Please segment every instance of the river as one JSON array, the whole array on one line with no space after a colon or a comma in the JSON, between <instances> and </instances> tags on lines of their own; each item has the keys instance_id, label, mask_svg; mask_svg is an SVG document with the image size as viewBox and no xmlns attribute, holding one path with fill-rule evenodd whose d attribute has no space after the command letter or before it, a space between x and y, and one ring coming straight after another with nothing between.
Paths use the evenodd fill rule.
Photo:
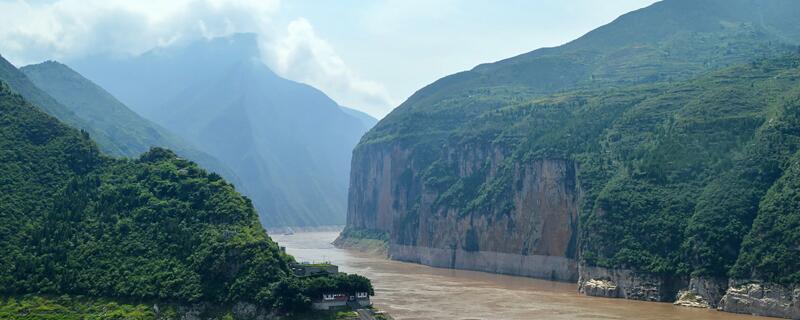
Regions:
<instances>
[{"instance_id":1,"label":"river","mask_svg":"<svg viewBox=\"0 0 800 320\"><path fill-rule=\"evenodd\" d=\"M371 279L376 293L373 302L379 308L388 312L398 320L409 319L571 319L640 319L644 320L701 319L728 320L773 319L724 313L712 310L677 307L667 303L657 303L589 297L578 294L576 284L459 270L435 268L421 265L388 260L354 251L335 248L331 243L337 236L339 232L303 232L292 235L271 235L274 239L299 261L319 262L326 261L339 265L340 271L361 274Z\"/></svg>"}]
</instances>

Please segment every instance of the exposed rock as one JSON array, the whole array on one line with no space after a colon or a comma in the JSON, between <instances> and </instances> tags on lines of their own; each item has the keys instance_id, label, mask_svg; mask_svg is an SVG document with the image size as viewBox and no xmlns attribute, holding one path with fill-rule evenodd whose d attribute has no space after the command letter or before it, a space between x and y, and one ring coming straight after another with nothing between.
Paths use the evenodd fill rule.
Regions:
<instances>
[{"instance_id":1,"label":"exposed rock","mask_svg":"<svg viewBox=\"0 0 800 320\"><path fill-rule=\"evenodd\" d=\"M249 303L239 302L233 306L232 311L233 315L237 318L247 319L251 319L256 317L258 312L258 308L253 304Z\"/></svg>"},{"instance_id":2,"label":"exposed rock","mask_svg":"<svg viewBox=\"0 0 800 320\"><path fill-rule=\"evenodd\" d=\"M613 281L604 279L590 279L582 282L581 281L579 290L583 293L590 296L607 297L612 298L616 298L620 296L619 292L618 287Z\"/></svg>"},{"instance_id":3,"label":"exposed rock","mask_svg":"<svg viewBox=\"0 0 800 320\"><path fill-rule=\"evenodd\" d=\"M669 279L622 269L609 269L598 267L585 266L581 265L579 271L580 275L579 282L579 291L585 295L613 298L622 298L636 300L666 302L671 301L675 298L677 290L675 288L686 282L681 279Z\"/></svg>"},{"instance_id":4,"label":"exposed rock","mask_svg":"<svg viewBox=\"0 0 800 320\"><path fill-rule=\"evenodd\" d=\"M795 319L800 319L800 287L789 288L776 284L753 281L731 280L728 290L720 302L718 309L729 312Z\"/></svg>"},{"instance_id":5,"label":"exposed rock","mask_svg":"<svg viewBox=\"0 0 800 320\"><path fill-rule=\"evenodd\" d=\"M503 274L523 276L562 281L574 281L577 273L577 263L572 259L556 256L534 255L525 255L486 251L468 251L460 249L448 249L413 246L408 246L393 244L390 248L390 258L395 260L419 263L430 266L489 272Z\"/></svg>"},{"instance_id":6,"label":"exposed rock","mask_svg":"<svg viewBox=\"0 0 800 320\"><path fill-rule=\"evenodd\" d=\"M727 288L727 280L720 279L694 277L690 280L688 288L680 291L674 304L680 306L704 308L716 308L719 302L722 298Z\"/></svg>"},{"instance_id":7,"label":"exposed rock","mask_svg":"<svg viewBox=\"0 0 800 320\"><path fill-rule=\"evenodd\" d=\"M711 308L710 303L702 296L697 294L690 290L681 290L678 294L677 298L674 304L679 306L699 308Z\"/></svg>"},{"instance_id":8,"label":"exposed rock","mask_svg":"<svg viewBox=\"0 0 800 320\"><path fill-rule=\"evenodd\" d=\"M348 227L389 232L389 256L394 259L435 266L484 271L568 281L577 280L577 213L581 192L577 182L577 166L573 161L558 159L541 159L514 163L508 204L493 204L487 208L469 209L462 204L436 201L442 196L442 190L433 190L422 181L423 169L416 168L410 159L411 152L396 144L388 145L373 144L362 146L354 152L348 218ZM459 178L486 182L494 178L506 158L506 150L496 146L458 146L443 150L449 163L445 166L454 168Z\"/></svg>"},{"instance_id":9,"label":"exposed rock","mask_svg":"<svg viewBox=\"0 0 800 320\"><path fill-rule=\"evenodd\" d=\"M350 249L366 253L371 255L383 257L388 257L388 245L387 241L378 239L358 238L341 235L333 242L334 247L345 249Z\"/></svg>"},{"instance_id":10,"label":"exposed rock","mask_svg":"<svg viewBox=\"0 0 800 320\"><path fill-rule=\"evenodd\" d=\"M177 308L177 312L180 320L202 320L201 315L206 308L205 304L191 304L193 305L179 306Z\"/></svg>"}]
</instances>

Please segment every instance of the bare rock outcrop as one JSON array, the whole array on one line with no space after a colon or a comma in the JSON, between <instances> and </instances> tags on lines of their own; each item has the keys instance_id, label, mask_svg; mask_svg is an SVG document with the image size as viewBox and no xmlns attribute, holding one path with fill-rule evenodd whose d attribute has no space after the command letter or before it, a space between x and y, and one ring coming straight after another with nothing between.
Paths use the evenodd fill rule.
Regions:
<instances>
[{"instance_id":1,"label":"bare rock outcrop","mask_svg":"<svg viewBox=\"0 0 800 320\"><path fill-rule=\"evenodd\" d=\"M623 269L610 269L599 267L585 266L581 265L579 271L580 275L579 282L579 291L584 294L591 296L614 298L621 298L646 301L669 302L675 298L676 294L676 287L683 283L682 279L665 278Z\"/></svg>"},{"instance_id":2,"label":"bare rock outcrop","mask_svg":"<svg viewBox=\"0 0 800 320\"><path fill-rule=\"evenodd\" d=\"M793 287L791 288L776 284L753 281L731 280L726 293L719 303L719 309L728 312L748 314L795 319L800 319L800 287Z\"/></svg>"},{"instance_id":3,"label":"bare rock outcrop","mask_svg":"<svg viewBox=\"0 0 800 320\"><path fill-rule=\"evenodd\" d=\"M727 290L728 284L727 280L710 278L692 277L687 288L680 291L679 292L674 303L676 305L688 307L707 308L716 308Z\"/></svg>"}]
</instances>

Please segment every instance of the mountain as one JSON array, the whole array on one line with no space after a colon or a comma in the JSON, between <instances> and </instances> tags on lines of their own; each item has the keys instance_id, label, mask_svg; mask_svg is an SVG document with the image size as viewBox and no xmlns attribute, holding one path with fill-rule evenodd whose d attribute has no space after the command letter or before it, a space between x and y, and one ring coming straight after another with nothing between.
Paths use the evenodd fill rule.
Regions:
<instances>
[{"instance_id":1,"label":"mountain","mask_svg":"<svg viewBox=\"0 0 800 320\"><path fill-rule=\"evenodd\" d=\"M71 126L85 130L90 133L95 140L100 144L102 149L112 155L123 155L125 147L119 141L115 141L104 132L98 130L94 130L87 122L76 115L69 109L51 97L36 86L21 72L12 64L0 56L0 80L4 81L7 85L46 112Z\"/></svg>"},{"instance_id":2,"label":"mountain","mask_svg":"<svg viewBox=\"0 0 800 320\"><path fill-rule=\"evenodd\" d=\"M155 148L135 159L117 159L103 156L85 132L70 128L42 112L11 90L4 82L0 82L0 246L4 254L0 258L0 292L5 295L79 295L87 297L163 303L171 308L202 302L222 307L244 302L265 315L308 310L310 306L306 294L320 288L295 278L288 265L294 259L281 251L265 232L250 201L240 195L218 175L207 171L165 149ZM358 281L365 280L356 276L344 276L333 281ZM193 307L194 312L208 307Z\"/></svg>"},{"instance_id":3,"label":"mountain","mask_svg":"<svg viewBox=\"0 0 800 320\"><path fill-rule=\"evenodd\" d=\"M131 110L102 88L93 83L65 65L54 61L49 61L39 64L26 66L20 69L31 83L58 102L84 123L91 131L109 139L117 148L117 152L109 152L112 154L129 157L137 156L147 151L154 146L172 149L179 155L197 162L205 168L223 175L228 180L238 184L238 178L228 168L206 153L199 151L189 143L156 124L143 118Z\"/></svg>"},{"instance_id":4,"label":"mountain","mask_svg":"<svg viewBox=\"0 0 800 320\"><path fill-rule=\"evenodd\" d=\"M371 116L361 111L346 107L342 106L341 109L346 113L361 120L366 128L372 128L376 123L377 125L378 120Z\"/></svg>"},{"instance_id":5,"label":"mountain","mask_svg":"<svg viewBox=\"0 0 800 320\"><path fill-rule=\"evenodd\" d=\"M351 243L361 238L386 239L390 258L442 267L478 270L578 282L582 292L591 295L705 305L729 311L797 318L800 314L797 295L800 246L794 183L800 123L797 117L800 25L795 18L800 12L800 1L704 0L667 0L625 15L563 46L542 49L445 77L419 90L367 133L354 151L349 195L347 227L337 243Z\"/></svg>"},{"instance_id":6,"label":"mountain","mask_svg":"<svg viewBox=\"0 0 800 320\"><path fill-rule=\"evenodd\" d=\"M346 111L323 93L310 86L280 78L261 62L256 37L250 34L237 35L156 49L140 56L120 59L95 57L73 63L76 69L101 85L134 110L182 136L232 169L240 179L245 194L252 199L266 227L340 225L345 223L347 182L352 149L368 128L369 119Z\"/></svg>"}]
</instances>

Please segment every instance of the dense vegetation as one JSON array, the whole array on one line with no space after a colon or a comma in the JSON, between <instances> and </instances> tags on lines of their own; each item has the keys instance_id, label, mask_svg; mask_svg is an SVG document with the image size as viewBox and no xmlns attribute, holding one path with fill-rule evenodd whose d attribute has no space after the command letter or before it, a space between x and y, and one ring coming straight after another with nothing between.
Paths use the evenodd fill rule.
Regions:
<instances>
[{"instance_id":1,"label":"dense vegetation","mask_svg":"<svg viewBox=\"0 0 800 320\"><path fill-rule=\"evenodd\" d=\"M761 203L759 213L742 246L742 252L733 270L732 275L739 278L753 277L779 283L794 284L800 283L800 269L796 266L800 265L800 156L796 155L783 165L788 166L783 175L771 188Z\"/></svg>"},{"instance_id":2,"label":"dense vegetation","mask_svg":"<svg viewBox=\"0 0 800 320\"><path fill-rule=\"evenodd\" d=\"M728 66L749 62L756 59L799 51L800 35L795 18L800 12L800 4L791 0L760 1L740 0L669 0L623 15L614 21L562 46L537 50L494 63L480 65L471 70L445 77L421 89L391 113L362 139L362 144L390 140L417 144L443 138L467 121L472 120L487 111L526 101L534 96L557 93L578 88L616 87L652 83L682 81Z\"/></svg>"},{"instance_id":3,"label":"dense vegetation","mask_svg":"<svg viewBox=\"0 0 800 320\"><path fill-rule=\"evenodd\" d=\"M122 302L106 299L89 298L85 297L27 295L23 296L0 298L0 319L27 320L148 320L156 319L165 320L175 320L184 319L182 310L182 306L165 302L158 303L158 313L152 305L136 302ZM289 320L356 320L359 316L353 311L332 311L324 312L305 313L285 318ZM215 308L200 314L201 318L208 319L232 320L236 318L233 313L223 308Z\"/></svg>"},{"instance_id":4,"label":"dense vegetation","mask_svg":"<svg viewBox=\"0 0 800 320\"><path fill-rule=\"evenodd\" d=\"M157 318L154 311L149 305L130 303L120 303L110 300L100 299L73 298L66 296L49 298L40 296L27 296L23 297L8 297L0 298L0 319L29 320L99 320L103 319L128 320L147 320ZM166 309L164 319L178 319L175 310Z\"/></svg>"},{"instance_id":5,"label":"dense vegetation","mask_svg":"<svg viewBox=\"0 0 800 320\"><path fill-rule=\"evenodd\" d=\"M576 162L582 195L580 213L580 260L589 265L631 269L661 275L755 278L783 283L798 283L799 230L795 215L793 158L800 147L800 59L797 54L800 35L794 15L800 12L800 3L793 1L697 1L669 0L626 15L564 46L536 51L447 77L421 90L385 118L363 138L356 152L395 145L411 151L413 164L428 191L436 195L434 207L456 209L460 215L503 215L514 209L511 194L515 164L541 159L563 159ZM491 176L483 169L464 176L451 155L464 149L503 150L506 158ZM405 206L418 211L418 202Z\"/></svg>"},{"instance_id":6,"label":"dense vegetation","mask_svg":"<svg viewBox=\"0 0 800 320\"><path fill-rule=\"evenodd\" d=\"M138 301L162 301L182 303L205 302L223 306L245 301L277 312L296 312L308 309L310 300L305 294L331 286L348 290L372 290L368 280L358 276L342 276L325 283L312 283L293 277L288 265L293 259L282 252L263 230L250 200L243 197L217 174L209 173L166 149L155 148L135 159L115 159L102 155L86 133L68 127L40 111L0 81L0 240L0 294L12 295L33 293L59 295L64 294Z\"/></svg>"}]
</instances>

